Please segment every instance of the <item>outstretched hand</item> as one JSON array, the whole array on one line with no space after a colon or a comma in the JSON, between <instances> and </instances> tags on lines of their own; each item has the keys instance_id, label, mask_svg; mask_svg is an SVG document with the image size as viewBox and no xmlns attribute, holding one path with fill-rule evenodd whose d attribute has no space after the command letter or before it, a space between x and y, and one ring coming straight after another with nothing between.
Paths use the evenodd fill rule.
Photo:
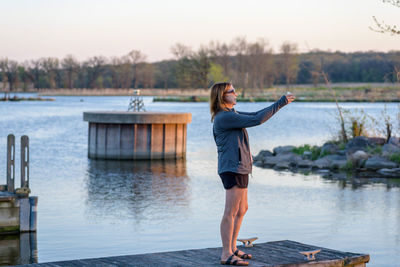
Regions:
<instances>
[{"instance_id":1,"label":"outstretched hand","mask_svg":"<svg viewBox=\"0 0 400 267\"><path fill-rule=\"evenodd\" d=\"M295 96L293 94L289 93L285 95L288 101L288 105L289 104L295 100Z\"/></svg>"}]
</instances>

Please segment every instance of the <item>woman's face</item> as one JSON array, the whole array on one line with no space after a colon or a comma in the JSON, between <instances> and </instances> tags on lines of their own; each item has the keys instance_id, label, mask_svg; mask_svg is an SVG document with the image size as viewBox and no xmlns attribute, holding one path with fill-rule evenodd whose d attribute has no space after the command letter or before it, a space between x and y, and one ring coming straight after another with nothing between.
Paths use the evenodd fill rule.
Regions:
<instances>
[{"instance_id":1,"label":"woman's face","mask_svg":"<svg viewBox=\"0 0 400 267\"><path fill-rule=\"evenodd\" d=\"M236 99L238 95L237 94L235 91L234 87L231 85L225 89L224 94L224 98L225 104L226 104L228 108L232 108L236 103Z\"/></svg>"}]
</instances>

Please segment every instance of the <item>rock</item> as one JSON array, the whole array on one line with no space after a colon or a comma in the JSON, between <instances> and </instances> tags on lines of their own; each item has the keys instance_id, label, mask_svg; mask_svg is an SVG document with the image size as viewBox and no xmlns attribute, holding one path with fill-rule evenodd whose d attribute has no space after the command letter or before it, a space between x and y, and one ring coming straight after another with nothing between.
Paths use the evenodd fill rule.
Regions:
<instances>
[{"instance_id":1,"label":"rock","mask_svg":"<svg viewBox=\"0 0 400 267\"><path fill-rule=\"evenodd\" d=\"M279 154L276 156L267 156L264 158L263 165L265 167L273 167L278 164L283 162L287 162L289 165L290 166L296 166L298 161L300 161L302 160L301 156L298 155L293 153L288 153L284 154Z\"/></svg>"},{"instance_id":2,"label":"rock","mask_svg":"<svg viewBox=\"0 0 400 267\"><path fill-rule=\"evenodd\" d=\"M393 154L397 154L400 153L400 146L395 145L391 143L388 143L382 146L382 156L387 157Z\"/></svg>"},{"instance_id":3,"label":"rock","mask_svg":"<svg viewBox=\"0 0 400 267\"><path fill-rule=\"evenodd\" d=\"M346 155L346 150L339 150L335 153L342 156L344 156Z\"/></svg>"},{"instance_id":4,"label":"rock","mask_svg":"<svg viewBox=\"0 0 400 267\"><path fill-rule=\"evenodd\" d=\"M277 147L273 149L273 153L274 155L283 154L292 153L292 150L296 147L292 146L281 146Z\"/></svg>"},{"instance_id":5,"label":"rock","mask_svg":"<svg viewBox=\"0 0 400 267\"><path fill-rule=\"evenodd\" d=\"M312 168L315 169L330 169L331 167L332 161L343 161L347 162L347 160L345 156L335 154L333 155L328 155L324 157L320 158L313 163ZM336 162L337 165L340 162Z\"/></svg>"},{"instance_id":6,"label":"rock","mask_svg":"<svg viewBox=\"0 0 400 267\"><path fill-rule=\"evenodd\" d=\"M322 158L315 160L312 166L313 169L328 169L330 166L331 161L327 159L323 158Z\"/></svg>"},{"instance_id":7,"label":"rock","mask_svg":"<svg viewBox=\"0 0 400 267\"><path fill-rule=\"evenodd\" d=\"M298 167L296 168L310 168L314 163L314 162L310 160L305 160L303 159L298 161L296 166Z\"/></svg>"},{"instance_id":8,"label":"rock","mask_svg":"<svg viewBox=\"0 0 400 267\"><path fill-rule=\"evenodd\" d=\"M376 146L380 145L381 146L385 144L386 143L386 139L385 138L377 137L370 137L368 138L370 142L374 144Z\"/></svg>"},{"instance_id":9,"label":"rock","mask_svg":"<svg viewBox=\"0 0 400 267\"><path fill-rule=\"evenodd\" d=\"M330 142L326 143L322 146L321 150L320 155L327 155L336 153L337 149L338 151L338 146L332 143L328 143Z\"/></svg>"},{"instance_id":10,"label":"rock","mask_svg":"<svg viewBox=\"0 0 400 267\"><path fill-rule=\"evenodd\" d=\"M304 151L302 156L304 160L305 159L311 159L312 155L312 152L310 151Z\"/></svg>"},{"instance_id":11,"label":"rock","mask_svg":"<svg viewBox=\"0 0 400 267\"><path fill-rule=\"evenodd\" d=\"M331 173L330 170L325 169L321 169L315 172L317 172L317 173L322 175L326 175Z\"/></svg>"},{"instance_id":12,"label":"rock","mask_svg":"<svg viewBox=\"0 0 400 267\"><path fill-rule=\"evenodd\" d=\"M367 169L372 170L376 170L386 168L390 169L393 168L395 168L399 165L394 162L388 160L382 157L376 156L374 156L366 160L364 167Z\"/></svg>"},{"instance_id":13,"label":"rock","mask_svg":"<svg viewBox=\"0 0 400 267\"><path fill-rule=\"evenodd\" d=\"M400 178L400 168L395 168L391 169L383 168L384 169L380 169L376 172L379 174L383 175L385 177L396 178Z\"/></svg>"},{"instance_id":14,"label":"rock","mask_svg":"<svg viewBox=\"0 0 400 267\"><path fill-rule=\"evenodd\" d=\"M264 165L262 161L255 161L254 160L253 165L259 167L264 167Z\"/></svg>"},{"instance_id":15,"label":"rock","mask_svg":"<svg viewBox=\"0 0 400 267\"><path fill-rule=\"evenodd\" d=\"M331 170L335 170L343 168L347 163L347 160L332 160L329 167Z\"/></svg>"},{"instance_id":16,"label":"rock","mask_svg":"<svg viewBox=\"0 0 400 267\"><path fill-rule=\"evenodd\" d=\"M400 138L395 137L391 137L388 142L388 144L390 144L395 145L400 147Z\"/></svg>"},{"instance_id":17,"label":"rock","mask_svg":"<svg viewBox=\"0 0 400 267\"><path fill-rule=\"evenodd\" d=\"M270 168L276 165L278 162L277 158L274 156L267 156L263 158L262 162L262 166L265 167Z\"/></svg>"},{"instance_id":18,"label":"rock","mask_svg":"<svg viewBox=\"0 0 400 267\"><path fill-rule=\"evenodd\" d=\"M253 157L253 161L262 161L265 156L271 156L273 155L272 152L271 152L268 150L262 150L256 155L258 156Z\"/></svg>"},{"instance_id":19,"label":"rock","mask_svg":"<svg viewBox=\"0 0 400 267\"><path fill-rule=\"evenodd\" d=\"M289 169L290 167L290 163L288 162L279 162L275 165L274 169L279 170Z\"/></svg>"},{"instance_id":20,"label":"rock","mask_svg":"<svg viewBox=\"0 0 400 267\"><path fill-rule=\"evenodd\" d=\"M346 148L345 149L347 154L349 153L353 153L358 150L367 151L368 147L374 147L377 145L368 138L363 136L359 136L352 139L346 144Z\"/></svg>"},{"instance_id":21,"label":"rock","mask_svg":"<svg viewBox=\"0 0 400 267\"><path fill-rule=\"evenodd\" d=\"M352 162L354 166L359 167L363 165L364 161L368 159L370 155L360 149L352 154L348 154L346 159Z\"/></svg>"}]
</instances>

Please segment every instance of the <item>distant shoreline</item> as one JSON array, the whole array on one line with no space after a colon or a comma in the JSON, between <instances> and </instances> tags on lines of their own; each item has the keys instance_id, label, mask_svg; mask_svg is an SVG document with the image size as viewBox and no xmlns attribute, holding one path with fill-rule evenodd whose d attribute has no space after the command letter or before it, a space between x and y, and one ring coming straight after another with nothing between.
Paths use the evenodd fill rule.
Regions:
<instances>
[{"instance_id":1,"label":"distant shoreline","mask_svg":"<svg viewBox=\"0 0 400 267\"><path fill-rule=\"evenodd\" d=\"M239 101L254 102L269 101L273 101L277 99L282 95L289 91L295 95L298 102L335 102L335 96L339 102L400 102L400 84L350 84L341 84L332 84L332 90L323 85L314 87L310 85L295 85L288 87L280 85L272 88L260 89L246 89L244 98L242 89L237 88L239 95ZM209 93L209 89L151 89L140 89L141 96L155 96L155 101L176 102L203 102L208 101ZM36 93L40 96L132 96L134 89L114 89L110 88L104 89L78 89L44 89L24 91L19 90L11 92L11 97L16 93Z\"/></svg>"}]
</instances>

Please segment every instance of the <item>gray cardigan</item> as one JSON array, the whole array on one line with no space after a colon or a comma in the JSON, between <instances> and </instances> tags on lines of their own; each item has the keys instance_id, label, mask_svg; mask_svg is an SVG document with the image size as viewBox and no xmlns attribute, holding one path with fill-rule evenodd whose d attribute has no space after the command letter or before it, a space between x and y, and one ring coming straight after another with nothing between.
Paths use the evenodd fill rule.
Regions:
<instances>
[{"instance_id":1,"label":"gray cardigan","mask_svg":"<svg viewBox=\"0 0 400 267\"><path fill-rule=\"evenodd\" d=\"M248 134L245 128L259 125L263 123L273 116L277 111L288 103L286 96L284 95L276 102L270 106L255 112L240 112L233 109L226 111L221 111L217 113L214 119L213 128L214 139L216 143L218 151L218 173L220 174L224 172L233 172L243 174L248 174L252 172L252 157L250 151Z\"/></svg>"}]
</instances>

